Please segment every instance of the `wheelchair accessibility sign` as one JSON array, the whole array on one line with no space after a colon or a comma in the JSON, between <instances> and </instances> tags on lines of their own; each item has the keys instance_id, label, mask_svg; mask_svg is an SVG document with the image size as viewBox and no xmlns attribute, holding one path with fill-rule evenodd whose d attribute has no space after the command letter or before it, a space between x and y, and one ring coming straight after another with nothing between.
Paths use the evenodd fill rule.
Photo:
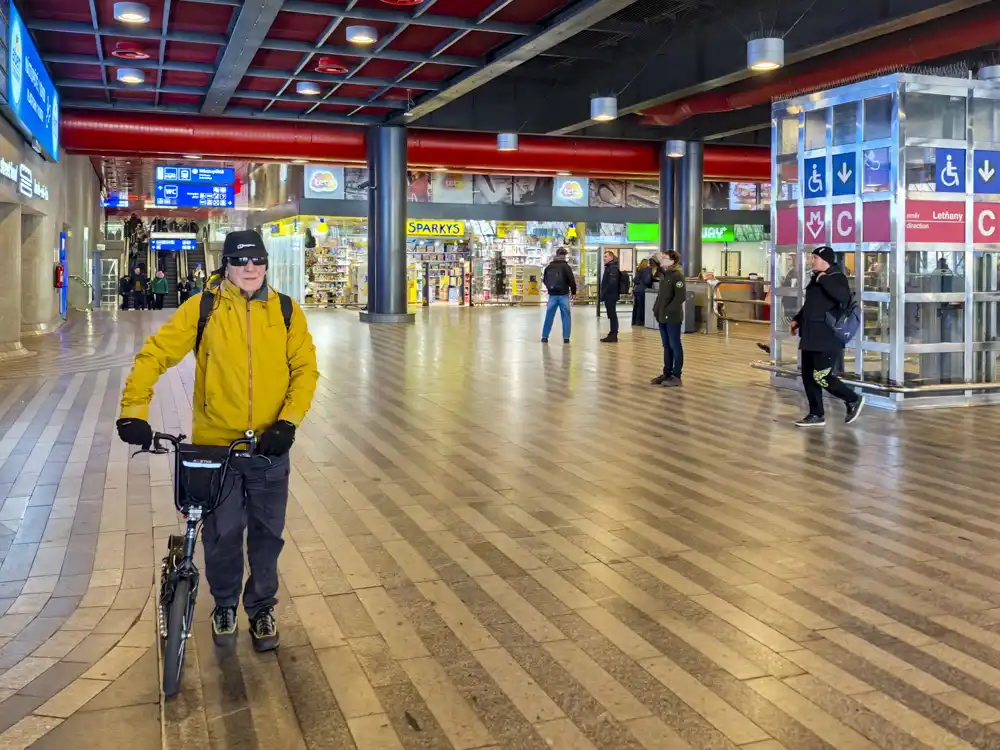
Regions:
<instances>
[{"instance_id":1,"label":"wheelchair accessibility sign","mask_svg":"<svg viewBox=\"0 0 1000 750\"><path fill-rule=\"evenodd\" d=\"M937 192L966 193L966 150L950 148L935 148L936 176L935 184Z\"/></svg>"},{"instance_id":2,"label":"wheelchair accessibility sign","mask_svg":"<svg viewBox=\"0 0 1000 750\"><path fill-rule=\"evenodd\" d=\"M803 194L806 199L826 197L827 193L826 186L827 182L826 169L826 161L825 157L805 159L804 164L804 173L803 177L804 189Z\"/></svg>"}]
</instances>

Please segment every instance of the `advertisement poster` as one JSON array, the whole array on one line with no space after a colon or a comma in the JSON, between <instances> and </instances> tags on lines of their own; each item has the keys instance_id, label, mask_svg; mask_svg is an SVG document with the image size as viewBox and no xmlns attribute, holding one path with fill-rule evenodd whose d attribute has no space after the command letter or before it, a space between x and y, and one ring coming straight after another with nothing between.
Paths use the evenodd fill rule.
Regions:
<instances>
[{"instance_id":1,"label":"advertisement poster","mask_svg":"<svg viewBox=\"0 0 1000 750\"><path fill-rule=\"evenodd\" d=\"M408 186L407 197L408 202L427 203L431 201L431 173L426 171L407 171Z\"/></svg>"},{"instance_id":2,"label":"advertisement poster","mask_svg":"<svg viewBox=\"0 0 1000 750\"><path fill-rule=\"evenodd\" d=\"M473 175L451 172L433 172L431 178L431 200L435 203L473 204Z\"/></svg>"},{"instance_id":3,"label":"advertisement poster","mask_svg":"<svg viewBox=\"0 0 1000 750\"><path fill-rule=\"evenodd\" d=\"M485 175L475 175L473 179L473 203L481 205L511 205L513 201L513 178L507 176Z\"/></svg>"},{"instance_id":4,"label":"advertisement poster","mask_svg":"<svg viewBox=\"0 0 1000 750\"><path fill-rule=\"evenodd\" d=\"M626 186L624 180L590 180L590 205L596 208L625 208L625 198Z\"/></svg>"},{"instance_id":5,"label":"advertisement poster","mask_svg":"<svg viewBox=\"0 0 1000 750\"><path fill-rule=\"evenodd\" d=\"M589 180L585 178L573 177L556 177L554 184L551 205L563 207L587 207L589 202Z\"/></svg>"},{"instance_id":6,"label":"advertisement poster","mask_svg":"<svg viewBox=\"0 0 1000 750\"><path fill-rule=\"evenodd\" d=\"M41 148L52 160L59 161L59 96L29 33L15 5L10 3L9 10L8 58L7 62L8 78L7 98L9 110L25 130L38 141Z\"/></svg>"},{"instance_id":7,"label":"advertisement poster","mask_svg":"<svg viewBox=\"0 0 1000 750\"><path fill-rule=\"evenodd\" d=\"M368 200L369 176L368 168L356 168L350 167L345 169L345 200Z\"/></svg>"},{"instance_id":8,"label":"advertisement poster","mask_svg":"<svg viewBox=\"0 0 1000 750\"><path fill-rule=\"evenodd\" d=\"M729 203L728 208L731 210L757 210L758 206L758 185L755 183L749 183L729 182Z\"/></svg>"},{"instance_id":9,"label":"advertisement poster","mask_svg":"<svg viewBox=\"0 0 1000 750\"><path fill-rule=\"evenodd\" d=\"M660 195L658 182L651 180L635 180L627 182L627 206L633 208L657 208L659 205L659 199Z\"/></svg>"},{"instance_id":10,"label":"advertisement poster","mask_svg":"<svg viewBox=\"0 0 1000 750\"><path fill-rule=\"evenodd\" d=\"M344 200L345 196L345 168L325 165L306 165L304 169L304 198L311 199Z\"/></svg>"},{"instance_id":11,"label":"advertisement poster","mask_svg":"<svg viewBox=\"0 0 1000 750\"><path fill-rule=\"evenodd\" d=\"M514 206L552 206L552 189L553 181L551 177L514 177ZM585 191L583 206L587 204Z\"/></svg>"},{"instance_id":12,"label":"advertisement poster","mask_svg":"<svg viewBox=\"0 0 1000 750\"><path fill-rule=\"evenodd\" d=\"M705 182L703 185L703 208L713 210L724 210L729 208L729 182Z\"/></svg>"}]
</instances>

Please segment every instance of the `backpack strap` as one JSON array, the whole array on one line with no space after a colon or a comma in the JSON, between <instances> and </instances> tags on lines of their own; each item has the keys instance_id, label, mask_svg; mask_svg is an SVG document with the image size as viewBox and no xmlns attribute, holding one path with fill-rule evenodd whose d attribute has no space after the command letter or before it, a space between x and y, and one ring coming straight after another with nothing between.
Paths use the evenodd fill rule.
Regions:
<instances>
[{"instance_id":1,"label":"backpack strap","mask_svg":"<svg viewBox=\"0 0 1000 750\"><path fill-rule=\"evenodd\" d=\"M206 327L213 310L215 300L214 293L207 290L201 293L200 304L200 310L194 351L197 356L204 333ZM293 305L290 297L278 291L278 297L286 332L290 329L293 312Z\"/></svg>"},{"instance_id":2,"label":"backpack strap","mask_svg":"<svg viewBox=\"0 0 1000 750\"><path fill-rule=\"evenodd\" d=\"M206 326L213 311L215 298L213 293L206 290L202 292L200 299L200 311L194 348L195 355L197 356Z\"/></svg>"}]
</instances>

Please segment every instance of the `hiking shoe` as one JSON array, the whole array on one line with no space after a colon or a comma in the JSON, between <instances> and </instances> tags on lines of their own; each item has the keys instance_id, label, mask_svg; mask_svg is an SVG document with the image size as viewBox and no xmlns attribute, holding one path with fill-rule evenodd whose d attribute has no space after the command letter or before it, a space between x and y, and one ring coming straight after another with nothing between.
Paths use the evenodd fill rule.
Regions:
<instances>
[{"instance_id":1,"label":"hiking shoe","mask_svg":"<svg viewBox=\"0 0 1000 750\"><path fill-rule=\"evenodd\" d=\"M276 620L271 608L263 608L251 620L251 633L254 649L258 652L266 652L276 649L279 645L279 638Z\"/></svg>"},{"instance_id":2,"label":"hiking shoe","mask_svg":"<svg viewBox=\"0 0 1000 750\"><path fill-rule=\"evenodd\" d=\"M660 385L664 383L668 379L667 376L660 375L650 380L650 384L655 385Z\"/></svg>"},{"instance_id":3,"label":"hiking shoe","mask_svg":"<svg viewBox=\"0 0 1000 750\"><path fill-rule=\"evenodd\" d=\"M865 397L861 396L854 402L847 405L845 424L853 424L859 417L865 405Z\"/></svg>"},{"instance_id":4,"label":"hiking shoe","mask_svg":"<svg viewBox=\"0 0 1000 750\"><path fill-rule=\"evenodd\" d=\"M618 341L618 336L609 334L609 335L601 339L601 343L614 343Z\"/></svg>"},{"instance_id":5,"label":"hiking shoe","mask_svg":"<svg viewBox=\"0 0 1000 750\"><path fill-rule=\"evenodd\" d=\"M237 629L237 611L236 607L217 607L213 611L212 616L213 640L216 646L221 647L229 647L235 644Z\"/></svg>"},{"instance_id":6,"label":"hiking shoe","mask_svg":"<svg viewBox=\"0 0 1000 750\"><path fill-rule=\"evenodd\" d=\"M542 338L541 341L541 343L546 344L548 343L548 338Z\"/></svg>"},{"instance_id":7,"label":"hiking shoe","mask_svg":"<svg viewBox=\"0 0 1000 750\"><path fill-rule=\"evenodd\" d=\"M568 344L570 343L570 339L568 338L564 338L564 344Z\"/></svg>"},{"instance_id":8,"label":"hiking shoe","mask_svg":"<svg viewBox=\"0 0 1000 750\"><path fill-rule=\"evenodd\" d=\"M826 425L825 417L810 414L804 418L797 421L795 425L799 427L822 427Z\"/></svg>"},{"instance_id":9,"label":"hiking shoe","mask_svg":"<svg viewBox=\"0 0 1000 750\"><path fill-rule=\"evenodd\" d=\"M672 376L665 379L661 384L664 387L680 387L682 384L682 380L678 377Z\"/></svg>"}]
</instances>

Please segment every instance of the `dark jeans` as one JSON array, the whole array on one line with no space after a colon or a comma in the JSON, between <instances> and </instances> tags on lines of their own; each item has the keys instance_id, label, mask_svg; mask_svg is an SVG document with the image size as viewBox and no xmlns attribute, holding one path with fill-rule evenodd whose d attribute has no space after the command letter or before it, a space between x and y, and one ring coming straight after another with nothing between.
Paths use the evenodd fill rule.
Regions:
<instances>
[{"instance_id":1,"label":"dark jeans","mask_svg":"<svg viewBox=\"0 0 1000 750\"><path fill-rule=\"evenodd\" d=\"M203 533L205 572L216 606L238 606L242 586L244 607L249 617L254 617L260 609L274 606L277 602L278 576L278 558L284 544L282 537L288 496L290 464L288 454L268 460L258 455L248 459L234 459L229 469L236 474L223 502L216 511L205 518ZM244 532L247 538L247 552L250 574L243 588L243 546Z\"/></svg>"},{"instance_id":2,"label":"dark jeans","mask_svg":"<svg viewBox=\"0 0 1000 750\"><path fill-rule=\"evenodd\" d=\"M824 416L823 389L847 404L853 404L860 397L840 379L839 375L842 368L842 353L838 351L828 352L801 351L801 371L804 388L809 406L809 413L816 416Z\"/></svg>"},{"instance_id":3,"label":"dark jeans","mask_svg":"<svg viewBox=\"0 0 1000 750\"><path fill-rule=\"evenodd\" d=\"M619 321L616 307L617 305L617 298L607 299L604 302L605 310L610 323L610 335L617 336L619 329Z\"/></svg>"},{"instance_id":4,"label":"dark jeans","mask_svg":"<svg viewBox=\"0 0 1000 750\"><path fill-rule=\"evenodd\" d=\"M663 373L664 377L672 377L681 378L684 360L683 348L681 340L682 332L682 323L660 323L659 328L664 351L664 366Z\"/></svg>"},{"instance_id":5,"label":"dark jeans","mask_svg":"<svg viewBox=\"0 0 1000 750\"><path fill-rule=\"evenodd\" d=\"M132 298L133 308L139 310L144 310L146 307L146 292L132 292Z\"/></svg>"},{"instance_id":6,"label":"dark jeans","mask_svg":"<svg viewBox=\"0 0 1000 750\"><path fill-rule=\"evenodd\" d=\"M632 326L645 326L645 292L643 289L642 293L634 294L634 299L632 319Z\"/></svg>"},{"instance_id":7,"label":"dark jeans","mask_svg":"<svg viewBox=\"0 0 1000 750\"><path fill-rule=\"evenodd\" d=\"M163 310L164 299L165 295L160 293L154 293L154 309L159 310Z\"/></svg>"}]
</instances>

